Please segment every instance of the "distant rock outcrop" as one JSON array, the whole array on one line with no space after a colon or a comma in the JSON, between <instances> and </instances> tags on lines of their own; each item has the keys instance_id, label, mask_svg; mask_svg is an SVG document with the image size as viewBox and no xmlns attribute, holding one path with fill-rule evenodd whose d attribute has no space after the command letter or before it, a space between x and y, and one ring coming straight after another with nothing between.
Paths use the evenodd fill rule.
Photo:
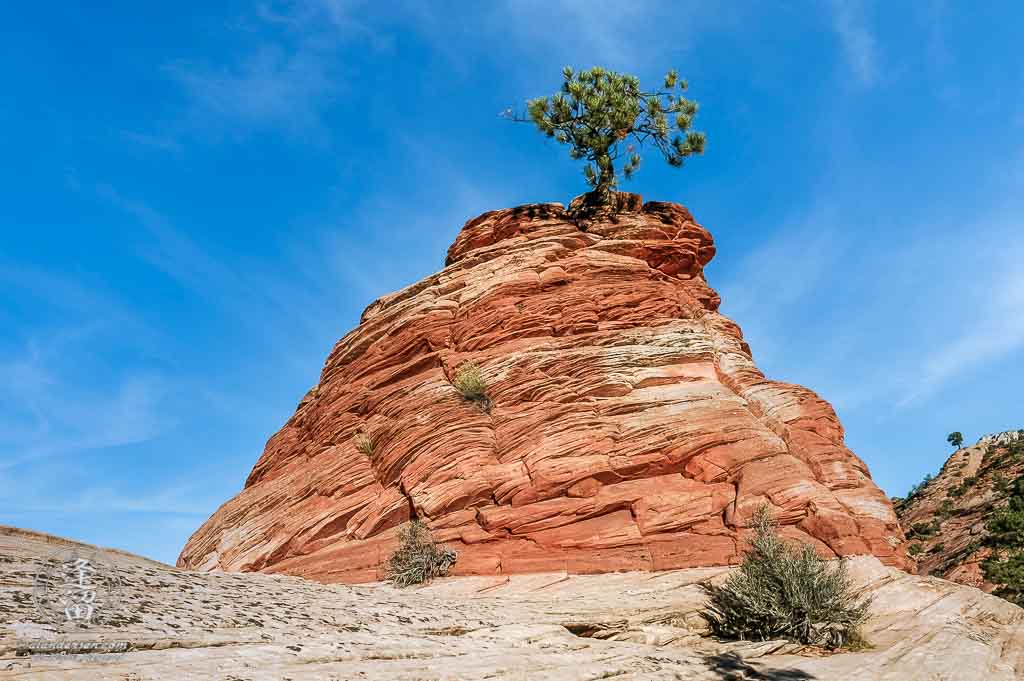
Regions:
<instances>
[{"instance_id":1,"label":"distant rock outcrop","mask_svg":"<svg viewBox=\"0 0 1024 681\"><path fill-rule=\"evenodd\" d=\"M907 536L908 546L916 560L920 573L932 575L991 591L995 586L984 580L980 563L990 554L984 544L986 522L994 510L1004 503L1011 490L1011 484L1024 474L1024 429L985 436L974 445L959 449L948 459L937 476L928 479L906 498L897 501L896 509Z\"/></svg>"},{"instance_id":2,"label":"distant rock outcrop","mask_svg":"<svg viewBox=\"0 0 1024 681\"><path fill-rule=\"evenodd\" d=\"M832 408L808 388L767 380L755 365L737 324L718 313L719 295L706 283L702 269L716 253L711 236L683 206L621 195L622 212L577 224L560 204L540 204L490 212L468 221L449 250L444 270L368 306L358 327L337 342L316 385L300 403L294 416L270 440L240 494L226 503L190 538L177 563L190 569L282 572L326 582L378 580L400 525L417 517L460 553L454 574L499 574L562 570L577 573L712 566L737 562L745 526L758 505L772 507L785 535L812 543L825 555L873 554L889 565L907 567L903 537L889 500L872 481L866 465L844 445L842 428ZM453 385L457 368L469 360L481 368L490 404L464 399Z\"/></svg>"}]
</instances>

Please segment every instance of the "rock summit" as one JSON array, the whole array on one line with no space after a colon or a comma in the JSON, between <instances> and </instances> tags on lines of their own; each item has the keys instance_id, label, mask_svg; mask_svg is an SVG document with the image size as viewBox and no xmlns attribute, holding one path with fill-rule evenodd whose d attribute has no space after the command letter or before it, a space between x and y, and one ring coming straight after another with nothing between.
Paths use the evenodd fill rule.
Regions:
<instances>
[{"instance_id":1,"label":"rock summit","mask_svg":"<svg viewBox=\"0 0 1024 681\"><path fill-rule=\"evenodd\" d=\"M739 561L744 533L755 509L766 503L774 512L785 536L811 543L825 556L874 555L890 566L908 567L903 536L889 499L872 481L866 465L844 445L844 431L832 407L808 388L767 379L758 369L738 325L719 313L720 297L705 280L703 269L715 255L713 238L681 205L619 195L620 212L579 223L559 204L537 204L489 212L469 221L451 245L444 270L374 302L331 352L316 384L281 430L271 437L240 493L221 507L189 540L177 562L182 568L286 573L330 583L379 580L401 525L416 517L460 554L453 574L588 573L727 565ZM488 406L463 397L453 384L457 369L468 361L478 366L487 386Z\"/></svg>"}]
</instances>

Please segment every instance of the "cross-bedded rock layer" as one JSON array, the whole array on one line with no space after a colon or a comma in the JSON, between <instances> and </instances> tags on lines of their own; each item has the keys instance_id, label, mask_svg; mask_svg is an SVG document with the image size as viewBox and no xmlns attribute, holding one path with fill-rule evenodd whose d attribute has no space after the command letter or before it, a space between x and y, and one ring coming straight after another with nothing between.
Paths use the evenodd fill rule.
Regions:
<instances>
[{"instance_id":1,"label":"cross-bedded rock layer","mask_svg":"<svg viewBox=\"0 0 1024 681\"><path fill-rule=\"evenodd\" d=\"M737 561L744 529L756 507L768 503L790 536L812 543L825 555L874 554L890 565L906 567L903 537L889 501L871 479L865 464L843 445L843 430L831 406L807 388L768 380L756 367L738 326L718 312L720 297L706 282L702 270L715 254L712 237L682 206L623 195L626 212L578 226L558 204L540 204L489 212L467 223L449 250L446 269L368 306L359 326L339 341L328 358L318 385L302 400L295 414L270 440L240 494L225 504L191 537L178 562L188 568L281 572L334 583L378 580L401 524L416 516L460 553L455 574L515 573L560 570L581 573L723 565ZM452 384L456 368L469 359L482 368L493 405L489 412L462 397Z\"/></svg>"}]
</instances>

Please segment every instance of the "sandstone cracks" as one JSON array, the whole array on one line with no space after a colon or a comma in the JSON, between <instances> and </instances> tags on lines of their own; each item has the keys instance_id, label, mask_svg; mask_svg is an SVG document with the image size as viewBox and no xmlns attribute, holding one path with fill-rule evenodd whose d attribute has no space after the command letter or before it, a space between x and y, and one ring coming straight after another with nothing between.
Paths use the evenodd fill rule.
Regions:
<instances>
[{"instance_id":1,"label":"sandstone cracks","mask_svg":"<svg viewBox=\"0 0 1024 681\"><path fill-rule=\"evenodd\" d=\"M758 370L736 324L718 313L720 298L704 279L703 268L716 253L711 236L681 205L653 202L641 205L637 196L633 211L576 226L557 203L489 212L467 223L448 252L446 269L368 306L359 326L339 341L326 361L319 384L302 400L294 416L271 438L240 494L223 506L191 537L178 562L190 568L282 572L327 581L372 581L395 544L398 526L416 516L460 552L456 575L546 571L595 572L722 565L737 561L747 520L758 505L770 504L789 536L813 543L825 555L874 554L891 565L906 566L902 535L888 500L872 481L866 467L843 443L843 430L832 408L807 388L768 380ZM452 385L455 369L469 360L481 368L493 406L489 412L464 399ZM357 447L357 433L372 439L373 448Z\"/></svg>"}]
</instances>

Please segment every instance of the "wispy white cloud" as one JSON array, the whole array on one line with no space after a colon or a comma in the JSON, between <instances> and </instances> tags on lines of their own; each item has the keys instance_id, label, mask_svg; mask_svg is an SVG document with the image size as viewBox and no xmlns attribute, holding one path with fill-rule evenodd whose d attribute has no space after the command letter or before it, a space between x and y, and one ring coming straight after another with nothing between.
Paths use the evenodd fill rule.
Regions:
<instances>
[{"instance_id":1,"label":"wispy white cloud","mask_svg":"<svg viewBox=\"0 0 1024 681\"><path fill-rule=\"evenodd\" d=\"M200 116L212 116L215 124L228 122L246 127L281 126L291 132L320 128L320 113L337 91L338 83L319 54L302 50L290 53L277 45L264 45L238 63L227 66L213 66L183 61L175 62L168 67L169 73L181 83Z\"/></svg>"},{"instance_id":2,"label":"wispy white cloud","mask_svg":"<svg viewBox=\"0 0 1024 681\"><path fill-rule=\"evenodd\" d=\"M0 469L19 466L27 462L58 455L144 442L155 437L169 425L171 418L163 408L168 385L159 372L115 369L102 380L92 381L82 377L82 366L95 363L114 337L130 327L117 327L108 322L116 316L103 320L102 308L91 308L99 321L69 323L57 329L40 329L20 345L5 350L0 356L0 398L11 407L0 414L0 446L5 451Z\"/></svg>"},{"instance_id":3,"label":"wispy white cloud","mask_svg":"<svg viewBox=\"0 0 1024 681\"><path fill-rule=\"evenodd\" d=\"M7 496L8 500L5 510L10 513L61 513L65 514L106 513L160 513L186 515L200 515L206 513L208 508L221 500L203 498L203 485L198 480L186 481L175 481L160 487L127 493L123 486L91 485L81 489L71 485L66 494L57 495L43 493L40 489L31 489L31 494L19 493L14 495L10 488L5 495L0 490L0 497ZM46 485L61 489L61 481L58 475L44 481Z\"/></svg>"},{"instance_id":4,"label":"wispy white cloud","mask_svg":"<svg viewBox=\"0 0 1024 681\"><path fill-rule=\"evenodd\" d=\"M948 33L952 26L948 0L925 0L913 5L916 9L925 29L927 36L927 50L931 66L937 70L948 68L952 61L953 57L948 40Z\"/></svg>"},{"instance_id":5,"label":"wispy white cloud","mask_svg":"<svg viewBox=\"0 0 1024 681\"><path fill-rule=\"evenodd\" d=\"M1006 231L998 230L999 240L981 247L980 252L958 260L938 298L947 331L935 345L921 354L918 377L899 402L899 406L907 406L932 395L944 385L958 377L1024 349L1024 271L1019 267L1024 258L1024 246L1012 240L1012 235L1024 230L1023 224Z\"/></svg>"},{"instance_id":6,"label":"wispy white cloud","mask_svg":"<svg viewBox=\"0 0 1024 681\"><path fill-rule=\"evenodd\" d=\"M556 75L561 67L567 64L582 68L599 64L613 69L646 72L652 69L667 69L674 65L665 61L691 51L702 34L712 27L735 24L743 12L734 5L713 5L695 0L636 0L630 3L610 0L502 0L498 2L476 4L474 11L480 13L472 23L472 31L452 23L448 9L439 3L405 2L400 13L414 30L427 39L435 50L447 56L452 68L464 68L469 61L514 57L519 68L502 67L508 78L536 78L537 67Z\"/></svg>"},{"instance_id":7,"label":"wispy white cloud","mask_svg":"<svg viewBox=\"0 0 1024 681\"><path fill-rule=\"evenodd\" d=\"M251 14L242 17L229 29L249 47L239 50L231 61L217 62L183 58L167 64L167 73L180 84L191 105L193 124L200 128L237 135L257 129L278 129L313 140L326 138L328 129L323 122L324 113L333 104L345 85L344 65L339 57L342 46L356 43L368 46L370 50L386 49L390 39L357 16L362 2L335 0L319 0L306 3L259 4Z\"/></svg>"},{"instance_id":8,"label":"wispy white cloud","mask_svg":"<svg viewBox=\"0 0 1024 681\"><path fill-rule=\"evenodd\" d=\"M367 11L373 5L365 0L308 0L303 2L261 3L256 7L255 16L258 20L281 26L308 40L329 43L338 39L358 39L366 42L375 49L386 49L392 47L392 39L390 35L374 27Z\"/></svg>"},{"instance_id":9,"label":"wispy white cloud","mask_svg":"<svg viewBox=\"0 0 1024 681\"><path fill-rule=\"evenodd\" d=\"M550 54L553 49L565 58L575 54L579 58L598 60L600 63L619 68L637 64L650 54L647 43L635 39L637 33L651 29L664 9L663 4L641 0L634 2L558 0L552 2L531 1L527 2L510 1L494 4L492 20L538 54ZM693 37L692 28L676 27L678 31L675 48L685 48ZM577 64L581 67L588 67L593 64Z\"/></svg>"},{"instance_id":10,"label":"wispy white cloud","mask_svg":"<svg viewBox=\"0 0 1024 681\"><path fill-rule=\"evenodd\" d=\"M144 201L125 196L110 184L95 185L95 191L98 196L134 219L150 235L151 240L143 246L142 256L184 286L198 292L209 290L211 286L237 293L247 288L234 271L223 263L210 255L192 239L173 225L168 217Z\"/></svg>"},{"instance_id":11,"label":"wispy white cloud","mask_svg":"<svg viewBox=\"0 0 1024 681\"><path fill-rule=\"evenodd\" d=\"M323 236L317 244L308 247L283 244L272 259L256 258L234 251L228 256L218 254L214 246L200 243L174 224L170 218L142 200L125 196L112 186L99 184L95 189L98 196L133 219L149 238L141 239L138 252L141 257L169 277L198 300L203 311L230 319L253 336L261 350L275 354L275 363L285 362L312 378L330 345L340 334L337 330L352 297L338 296L338 291L357 292L352 298L370 300L372 292L361 288L363 282L332 267L328 245ZM198 386L201 394L209 394L219 403L248 399Z\"/></svg>"},{"instance_id":12,"label":"wispy white cloud","mask_svg":"<svg viewBox=\"0 0 1024 681\"><path fill-rule=\"evenodd\" d=\"M726 273L720 289L723 301L723 312L739 323L747 334L760 339L755 348L758 360L772 361L787 349L786 332L790 317L806 312L807 300L814 298L851 245L851 235L835 206L823 204L786 222L773 236L756 247Z\"/></svg>"},{"instance_id":13,"label":"wispy white cloud","mask_svg":"<svg viewBox=\"0 0 1024 681\"><path fill-rule=\"evenodd\" d=\"M151 134L127 130L122 130L120 134L121 139L133 145L143 148L166 152L181 153L183 149L182 144L172 136L164 134Z\"/></svg>"},{"instance_id":14,"label":"wispy white cloud","mask_svg":"<svg viewBox=\"0 0 1024 681\"><path fill-rule=\"evenodd\" d=\"M674 66L664 60L692 50L701 34L714 26L737 24L742 11L728 6L713 6L697 1L640 0L626 3L603 0L522 0L480 4L467 10L474 21L452 23L450 7L404 0L380 4L351 0L316 0L304 3L261 3L250 14L240 17L230 30L250 45L229 60L216 62L184 57L167 64L166 72L180 85L189 102L194 126L234 137L258 129L284 130L307 141L323 141L331 137L325 119L332 106L342 101L350 80L368 56L393 47L392 29L398 26L428 43L433 50L448 57L448 67L464 72L467 63L499 55L514 55L519 62L557 68L569 63L582 67L598 64L643 72ZM532 69L507 69L508 78L519 78ZM494 50L495 41L501 41L501 50ZM472 22L472 33L464 28Z\"/></svg>"},{"instance_id":15,"label":"wispy white cloud","mask_svg":"<svg viewBox=\"0 0 1024 681\"><path fill-rule=\"evenodd\" d=\"M926 402L953 382L1024 351L1024 242L1018 239L1023 227L1012 211L965 220L895 226L885 240L874 238L860 226L861 218L839 210L816 210L784 227L775 237L754 249L735 268L725 274L722 287L723 312L741 325L761 368L774 377L810 385L843 410L883 403L906 409ZM893 410L882 410L879 418L893 416Z\"/></svg>"},{"instance_id":16,"label":"wispy white cloud","mask_svg":"<svg viewBox=\"0 0 1024 681\"><path fill-rule=\"evenodd\" d=\"M870 86L876 83L878 77L879 59L877 39L869 28L864 3L860 0L832 0L831 4L833 29L838 36L847 66L862 86Z\"/></svg>"}]
</instances>

